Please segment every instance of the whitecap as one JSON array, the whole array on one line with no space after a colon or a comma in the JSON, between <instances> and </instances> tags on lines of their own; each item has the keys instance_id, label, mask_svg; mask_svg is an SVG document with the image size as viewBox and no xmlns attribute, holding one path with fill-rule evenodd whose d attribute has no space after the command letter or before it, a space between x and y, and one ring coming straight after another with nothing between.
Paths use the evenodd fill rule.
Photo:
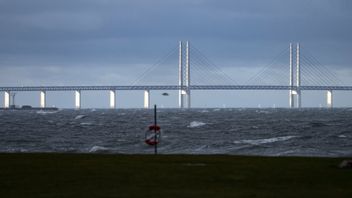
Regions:
<instances>
[{"instance_id":1,"label":"whitecap","mask_svg":"<svg viewBox=\"0 0 352 198\"><path fill-rule=\"evenodd\" d=\"M35 113L43 115L56 113L59 111L48 111L40 110Z\"/></svg>"},{"instance_id":2,"label":"whitecap","mask_svg":"<svg viewBox=\"0 0 352 198\"><path fill-rule=\"evenodd\" d=\"M86 117L86 115L78 115L73 119L78 120L76 119L81 119Z\"/></svg>"},{"instance_id":3,"label":"whitecap","mask_svg":"<svg viewBox=\"0 0 352 198\"><path fill-rule=\"evenodd\" d=\"M339 138L346 138L348 136L344 135L338 135Z\"/></svg>"},{"instance_id":4,"label":"whitecap","mask_svg":"<svg viewBox=\"0 0 352 198\"><path fill-rule=\"evenodd\" d=\"M200 147L195 149L195 151L201 151L209 147L207 146L209 145L204 145L200 146Z\"/></svg>"},{"instance_id":5,"label":"whitecap","mask_svg":"<svg viewBox=\"0 0 352 198\"><path fill-rule=\"evenodd\" d=\"M232 143L239 144L247 144L258 145L263 144L272 143L280 141L285 141L296 137L298 136L284 136L280 137L276 137L264 139L247 140L243 140L235 141Z\"/></svg>"},{"instance_id":6,"label":"whitecap","mask_svg":"<svg viewBox=\"0 0 352 198\"><path fill-rule=\"evenodd\" d=\"M92 123L88 122L83 122L81 123L80 124L80 125L85 126L94 125Z\"/></svg>"},{"instance_id":7,"label":"whitecap","mask_svg":"<svg viewBox=\"0 0 352 198\"><path fill-rule=\"evenodd\" d=\"M6 152L15 153L21 153L28 152L28 150L24 148L10 148L6 149Z\"/></svg>"},{"instance_id":8,"label":"whitecap","mask_svg":"<svg viewBox=\"0 0 352 198\"><path fill-rule=\"evenodd\" d=\"M201 122L197 121L193 121L186 127L190 128L194 128L199 127L206 125L206 123Z\"/></svg>"},{"instance_id":9,"label":"whitecap","mask_svg":"<svg viewBox=\"0 0 352 198\"><path fill-rule=\"evenodd\" d=\"M263 114L271 114L271 112L263 110L256 110L256 113Z\"/></svg>"},{"instance_id":10,"label":"whitecap","mask_svg":"<svg viewBox=\"0 0 352 198\"><path fill-rule=\"evenodd\" d=\"M99 152L103 152L108 150L108 148L100 146L94 146L88 151L91 153Z\"/></svg>"}]
</instances>

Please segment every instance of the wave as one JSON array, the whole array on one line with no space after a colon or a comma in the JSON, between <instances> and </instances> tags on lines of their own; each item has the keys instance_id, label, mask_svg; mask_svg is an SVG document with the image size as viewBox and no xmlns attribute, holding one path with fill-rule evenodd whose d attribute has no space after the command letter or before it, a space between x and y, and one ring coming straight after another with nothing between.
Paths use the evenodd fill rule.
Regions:
<instances>
[{"instance_id":1,"label":"wave","mask_svg":"<svg viewBox=\"0 0 352 198\"><path fill-rule=\"evenodd\" d=\"M89 126L94 124L90 122L89 122L83 122L79 124L82 126Z\"/></svg>"},{"instance_id":2,"label":"wave","mask_svg":"<svg viewBox=\"0 0 352 198\"><path fill-rule=\"evenodd\" d=\"M43 115L49 114L53 114L58 112L60 111L48 111L40 110L35 113Z\"/></svg>"},{"instance_id":3,"label":"wave","mask_svg":"<svg viewBox=\"0 0 352 198\"><path fill-rule=\"evenodd\" d=\"M96 152L100 153L103 152L107 152L109 149L105 147L99 146L93 146L89 151L89 153L98 153Z\"/></svg>"},{"instance_id":4,"label":"wave","mask_svg":"<svg viewBox=\"0 0 352 198\"><path fill-rule=\"evenodd\" d=\"M257 110L254 112L261 114L270 114L273 112L262 110Z\"/></svg>"},{"instance_id":5,"label":"wave","mask_svg":"<svg viewBox=\"0 0 352 198\"><path fill-rule=\"evenodd\" d=\"M284 141L294 138L298 137L296 136L283 136L281 137L276 137L264 139L247 140L243 140L235 141L232 143L239 144L247 144L258 145L263 144L272 143L280 141Z\"/></svg>"},{"instance_id":6,"label":"wave","mask_svg":"<svg viewBox=\"0 0 352 198\"><path fill-rule=\"evenodd\" d=\"M86 115L78 115L73 119L78 120L76 119L81 119L87 117Z\"/></svg>"},{"instance_id":7,"label":"wave","mask_svg":"<svg viewBox=\"0 0 352 198\"><path fill-rule=\"evenodd\" d=\"M194 128L199 127L206 125L206 123L201 122L197 121L193 121L186 127L190 128Z\"/></svg>"}]
</instances>

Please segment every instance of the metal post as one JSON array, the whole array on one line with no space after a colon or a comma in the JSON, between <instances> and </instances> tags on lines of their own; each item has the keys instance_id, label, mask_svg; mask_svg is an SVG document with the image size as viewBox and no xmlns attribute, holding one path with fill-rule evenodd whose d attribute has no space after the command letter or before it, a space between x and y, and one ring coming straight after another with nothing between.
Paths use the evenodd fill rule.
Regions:
<instances>
[{"instance_id":1,"label":"metal post","mask_svg":"<svg viewBox=\"0 0 352 198\"><path fill-rule=\"evenodd\" d=\"M290 43L289 48L290 53L289 58L289 86L291 87L289 91L289 107L292 108L294 107L294 96L292 88L293 86L293 57L292 47L292 43Z\"/></svg>"},{"instance_id":2,"label":"metal post","mask_svg":"<svg viewBox=\"0 0 352 198\"><path fill-rule=\"evenodd\" d=\"M158 106L154 105L154 143L155 141L154 148L154 154L157 155L157 107Z\"/></svg>"},{"instance_id":3,"label":"metal post","mask_svg":"<svg viewBox=\"0 0 352 198\"><path fill-rule=\"evenodd\" d=\"M190 75L190 51L189 47L190 47L189 41L187 41L186 44L186 81L187 91L186 89L187 97L187 107L190 108L191 108L191 100L190 83L191 80Z\"/></svg>"},{"instance_id":4,"label":"metal post","mask_svg":"<svg viewBox=\"0 0 352 198\"><path fill-rule=\"evenodd\" d=\"M301 108L301 89L300 91L301 80L300 73L301 75L300 66L300 45L301 44L297 43L296 54L296 78L297 94L297 107L300 108Z\"/></svg>"},{"instance_id":5,"label":"metal post","mask_svg":"<svg viewBox=\"0 0 352 198\"><path fill-rule=\"evenodd\" d=\"M180 41L179 44L179 87L180 85L179 94L179 107L182 108L184 107L183 94L183 63L182 58L183 60L182 55L182 41Z\"/></svg>"}]
</instances>

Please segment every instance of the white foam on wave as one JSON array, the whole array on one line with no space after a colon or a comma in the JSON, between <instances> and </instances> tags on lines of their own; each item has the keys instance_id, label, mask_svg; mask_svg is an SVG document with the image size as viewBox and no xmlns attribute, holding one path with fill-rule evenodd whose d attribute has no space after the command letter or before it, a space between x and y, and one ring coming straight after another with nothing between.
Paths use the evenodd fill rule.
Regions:
<instances>
[{"instance_id":1,"label":"white foam on wave","mask_svg":"<svg viewBox=\"0 0 352 198\"><path fill-rule=\"evenodd\" d=\"M59 112L57 111L48 111L40 110L35 113L43 115L49 114L53 114Z\"/></svg>"},{"instance_id":2,"label":"white foam on wave","mask_svg":"<svg viewBox=\"0 0 352 198\"><path fill-rule=\"evenodd\" d=\"M263 114L271 114L271 112L263 110L256 110L256 113Z\"/></svg>"},{"instance_id":3,"label":"white foam on wave","mask_svg":"<svg viewBox=\"0 0 352 198\"><path fill-rule=\"evenodd\" d=\"M86 117L86 115L78 115L73 119L78 120L76 119L81 119Z\"/></svg>"},{"instance_id":4,"label":"white foam on wave","mask_svg":"<svg viewBox=\"0 0 352 198\"><path fill-rule=\"evenodd\" d=\"M281 137L276 137L264 139L248 140L243 140L235 141L232 143L239 144L247 144L258 145L263 144L272 143L280 141L284 141L294 138L298 137L296 136L283 136Z\"/></svg>"},{"instance_id":5,"label":"white foam on wave","mask_svg":"<svg viewBox=\"0 0 352 198\"><path fill-rule=\"evenodd\" d=\"M108 148L100 146L93 146L89 151L89 153L102 152L109 150L108 149Z\"/></svg>"},{"instance_id":6,"label":"white foam on wave","mask_svg":"<svg viewBox=\"0 0 352 198\"><path fill-rule=\"evenodd\" d=\"M194 121L190 122L190 124L186 127L190 128L194 128L199 127L206 125L206 123L201 122L197 121Z\"/></svg>"},{"instance_id":7,"label":"white foam on wave","mask_svg":"<svg viewBox=\"0 0 352 198\"><path fill-rule=\"evenodd\" d=\"M83 122L81 123L80 124L80 125L85 126L93 125L93 123L87 122Z\"/></svg>"},{"instance_id":8,"label":"white foam on wave","mask_svg":"<svg viewBox=\"0 0 352 198\"><path fill-rule=\"evenodd\" d=\"M207 146L209 145L204 145L200 146L200 147L195 149L195 151L201 151L209 147Z\"/></svg>"},{"instance_id":9,"label":"white foam on wave","mask_svg":"<svg viewBox=\"0 0 352 198\"><path fill-rule=\"evenodd\" d=\"M6 152L15 153L22 153L30 151L24 148L9 148L5 150Z\"/></svg>"},{"instance_id":10,"label":"white foam on wave","mask_svg":"<svg viewBox=\"0 0 352 198\"><path fill-rule=\"evenodd\" d=\"M347 138L347 136L345 135L338 135L339 138Z\"/></svg>"}]
</instances>

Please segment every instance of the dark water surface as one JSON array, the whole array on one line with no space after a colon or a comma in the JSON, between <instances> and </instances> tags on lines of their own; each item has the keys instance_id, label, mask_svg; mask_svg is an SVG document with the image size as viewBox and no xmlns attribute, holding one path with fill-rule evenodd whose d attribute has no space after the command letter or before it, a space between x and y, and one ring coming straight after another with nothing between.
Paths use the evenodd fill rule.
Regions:
<instances>
[{"instance_id":1,"label":"dark water surface","mask_svg":"<svg viewBox=\"0 0 352 198\"><path fill-rule=\"evenodd\" d=\"M352 109L347 108L343 109L257 109L194 109L190 110L168 109L158 109L158 121L162 129L162 138L159 147L159 153L170 154L182 153L189 154L215 154L287 156L352 156ZM86 110L62 110L53 112L33 111L0 111L0 152L54 152L103 153L153 153L153 148L144 143L145 131L148 125L153 123L153 110L134 109L100 110L88 109Z\"/></svg>"}]
</instances>

